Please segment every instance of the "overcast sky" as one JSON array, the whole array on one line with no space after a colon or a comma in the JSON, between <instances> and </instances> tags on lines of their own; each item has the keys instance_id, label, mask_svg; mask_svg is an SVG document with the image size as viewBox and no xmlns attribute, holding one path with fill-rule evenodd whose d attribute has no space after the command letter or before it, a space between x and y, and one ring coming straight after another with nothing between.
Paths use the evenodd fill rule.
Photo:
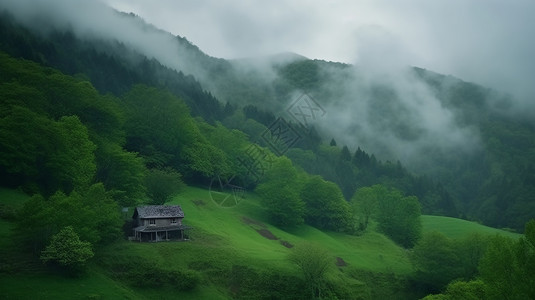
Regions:
<instances>
[{"instance_id":1,"label":"overcast sky","mask_svg":"<svg viewBox=\"0 0 535 300\"><path fill-rule=\"evenodd\" d=\"M133 12L158 27L177 35L184 36L211 56L226 58L237 58L271 54L290 51L312 58L351 63L394 64L417 66L499 88L527 99L527 95L535 95L535 16L535 1L529 0L363 0L297 0L293 1L277 0L268 1L200 0L101 0L120 11Z\"/></svg>"}]
</instances>

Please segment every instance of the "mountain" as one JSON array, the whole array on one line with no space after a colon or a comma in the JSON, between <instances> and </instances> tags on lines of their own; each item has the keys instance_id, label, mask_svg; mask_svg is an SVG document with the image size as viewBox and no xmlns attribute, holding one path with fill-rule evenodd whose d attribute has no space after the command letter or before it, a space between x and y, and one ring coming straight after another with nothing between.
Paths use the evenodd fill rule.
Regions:
<instances>
[{"instance_id":1,"label":"mountain","mask_svg":"<svg viewBox=\"0 0 535 300\"><path fill-rule=\"evenodd\" d=\"M32 14L12 8L3 11L0 23L1 50L12 56L25 58L58 69L67 74L88 79L100 93L110 93L119 97L127 93L136 83L165 88L185 101L194 116L199 116L211 124L219 122L230 128L241 129L255 142L262 143L261 134L279 116L298 126L307 121L305 137L286 155L310 173L318 174L337 183L348 200L357 188L376 183L387 183L408 193L418 195L427 213L460 216L494 226L520 229L535 211L535 190L533 176L535 168L535 129L532 121L519 118L510 112L515 100L491 89L419 68L376 70L367 66L358 66L308 59L297 54L285 53L269 57L228 60L208 56L186 39L160 30L134 15L119 13L98 4L88 4L88 12L101 14L102 26L90 20L76 20L75 16L44 9L39 13L49 17L29 18ZM345 145L353 157L359 153L380 163L381 168L355 164L354 170L346 163L333 163L338 155L318 146L332 139L341 147ZM289 109L306 93L324 113L321 117L296 119ZM314 166L304 158L307 151L313 151ZM247 119L256 121L254 126L243 125ZM128 150L142 151L133 146Z\"/></svg>"}]
</instances>

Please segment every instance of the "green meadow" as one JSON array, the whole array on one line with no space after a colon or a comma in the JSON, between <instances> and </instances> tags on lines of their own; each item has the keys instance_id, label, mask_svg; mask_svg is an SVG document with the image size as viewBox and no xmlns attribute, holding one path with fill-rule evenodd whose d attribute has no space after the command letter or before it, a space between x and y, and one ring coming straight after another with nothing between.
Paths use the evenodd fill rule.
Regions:
<instances>
[{"instance_id":1,"label":"green meadow","mask_svg":"<svg viewBox=\"0 0 535 300\"><path fill-rule=\"evenodd\" d=\"M168 204L180 204L185 214L184 223L193 227L190 233L190 240L185 242L140 243L121 240L98 249L98 253L92 261L86 274L78 278L70 278L50 271L34 258L17 255L16 243L11 239L17 234L12 219L3 217L0 221L0 244L2 253L0 279L2 298L10 299L174 299L179 296L189 299L227 299L231 297L227 281L227 274L237 266L245 267L258 271L267 270L299 277L301 273L286 259L293 246L306 241L319 244L331 253L333 265L328 277L332 280L356 287L362 287L363 298L390 297L398 283L406 278L413 270L408 257L408 251L398 246L383 235L375 231L373 226L363 235L355 236L334 232L325 232L305 225L290 229L277 228L271 225L256 196L249 192L235 207L221 207L214 202L208 190L199 188L188 187ZM117 265L135 264L139 261L149 262L165 269L191 270L199 275L200 283L191 291L176 291L168 287L154 288L131 286L118 279ZM486 234L502 234L513 237L518 235L459 219L431 216L422 216L424 232L438 231L454 239L475 232ZM17 209L28 197L20 192L6 189L0 189L0 201L3 212ZM381 294L371 290L373 284L392 291Z\"/></svg>"},{"instance_id":2,"label":"green meadow","mask_svg":"<svg viewBox=\"0 0 535 300\"><path fill-rule=\"evenodd\" d=\"M489 235L495 235L497 234L506 236L515 239L521 237L521 234L516 233L490 227L473 222L465 220L450 217L438 216L422 215L421 219L423 227L423 232L437 231L450 238L462 238L473 233L477 233Z\"/></svg>"}]
</instances>

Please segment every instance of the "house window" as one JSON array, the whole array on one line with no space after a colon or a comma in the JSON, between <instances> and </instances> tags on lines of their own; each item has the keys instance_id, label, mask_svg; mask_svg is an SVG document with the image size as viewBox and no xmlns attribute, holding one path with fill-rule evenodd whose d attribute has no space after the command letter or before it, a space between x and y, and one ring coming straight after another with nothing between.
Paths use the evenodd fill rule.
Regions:
<instances>
[{"instance_id":1,"label":"house window","mask_svg":"<svg viewBox=\"0 0 535 300\"><path fill-rule=\"evenodd\" d=\"M171 220L171 224L176 224L177 223L177 219L176 218L172 218Z\"/></svg>"},{"instance_id":2,"label":"house window","mask_svg":"<svg viewBox=\"0 0 535 300\"><path fill-rule=\"evenodd\" d=\"M149 219L149 225L155 225L156 224L155 219Z\"/></svg>"}]
</instances>

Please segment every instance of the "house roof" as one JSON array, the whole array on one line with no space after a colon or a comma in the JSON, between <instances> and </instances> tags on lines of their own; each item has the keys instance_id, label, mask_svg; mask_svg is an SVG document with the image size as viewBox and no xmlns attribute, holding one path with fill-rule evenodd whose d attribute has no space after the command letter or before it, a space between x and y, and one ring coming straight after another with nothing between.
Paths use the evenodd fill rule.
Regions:
<instances>
[{"instance_id":1,"label":"house roof","mask_svg":"<svg viewBox=\"0 0 535 300\"><path fill-rule=\"evenodd\" d=\"M179 205L170 206L162 205L153 205L151 206L145 206L137 207L134 213L134 218L180 218L184 218L184 213Z\"/></svg>"}]
</instances>

